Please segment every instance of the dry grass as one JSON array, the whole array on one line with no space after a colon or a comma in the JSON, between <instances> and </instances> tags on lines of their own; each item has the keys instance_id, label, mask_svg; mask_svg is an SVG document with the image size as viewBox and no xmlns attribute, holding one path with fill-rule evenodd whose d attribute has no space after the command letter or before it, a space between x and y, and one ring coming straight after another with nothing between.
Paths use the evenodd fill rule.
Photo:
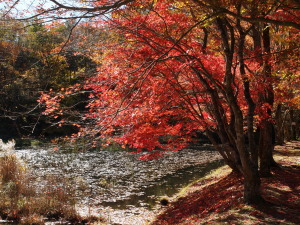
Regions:
<instances>
[{"instance_id":1,"label":"dry grass","mask_svg":"<svg viewBox=\"0 0 300 225\"><path fill-rule=\"evenodd\" d=\"M6 154L0 158L0 218L15 221L21 224L44 224L46 220L52 220L56 221L60 220L64 221L68 221L72 224L85 224L94 221L101 221L100 218L83 218L79 216L75 209L75 198L73 194L72 186L68 184L67 180L62 177L55 177L51 176L46 179L46 185L38 188L34 185L32 178L26 170L25 166L12 154Z\"/></svg>"},{"instance_id":2,"label":"dry grass","mask_svg":"<svg viewBox=\"0 0 300 225\"><path fill-rule=\"evenodd\" d=\"M156 218L151 225L171 225L178 224L182 225L211 224L252 224L282 224L291 225L300 224L300 141L287 143L285 146L276 146L276 154L275 159L282 167L272 169L272 177L262 179L262 192L265 202L257 206L253 206L245 205L242 200L243 184L243 179L231 173L224 167L220 169L204 179L192 185L185 190L166 207Z\"/></svg>"}]
</instances>

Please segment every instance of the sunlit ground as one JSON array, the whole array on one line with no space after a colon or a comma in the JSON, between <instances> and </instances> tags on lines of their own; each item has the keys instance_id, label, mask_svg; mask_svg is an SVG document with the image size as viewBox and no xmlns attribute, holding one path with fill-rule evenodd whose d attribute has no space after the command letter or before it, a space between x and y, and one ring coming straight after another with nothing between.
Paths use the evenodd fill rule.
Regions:
<instances>
[{"instance_id":1,"label":"sunlit ground","mask_svg":"<svg viewBox=\"0 0 300 225\"><path fill-rule=\"evenodd\" d=\"M283 146L276 146L275 159L281 166L272 170L272 178L262 178L262 188L263 198L267 201L257 206L250 206L243 204L242 197L243 182L242 179L231 173L229 169L225 167L214 173L214 178L208 178L208 180L197 183L188 188L183 196L176 199L167 207L162 211L152 225L165 224L242 224L300 224L300 156L300 141L290 142ZM211 183L205 185L207 181Z\"/></svg>"}]
</instances>

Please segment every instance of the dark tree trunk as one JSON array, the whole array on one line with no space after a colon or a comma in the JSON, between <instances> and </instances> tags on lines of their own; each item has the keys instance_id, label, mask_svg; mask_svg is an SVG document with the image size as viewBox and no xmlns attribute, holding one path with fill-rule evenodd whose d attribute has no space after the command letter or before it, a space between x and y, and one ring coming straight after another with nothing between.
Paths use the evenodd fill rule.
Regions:
<instances>
[{"instance_id":1,"label":"dark tree trunk","mask_svg":"<svg viewBox=\"0 0 300 225\"><path fill-rule=\"evenodd\" d=\"M290 113L291 109L288 108L286 111L286 117L284 123L285 140L285 141L289 141L292 140L292 130L291 128L292 124L291 111Z\"/></svg>"},{"instance_id":2,"label":"dark tree trunk","mask_svg":"<svg viewBox=\"0 0 300 225\"><path fill-rule=\"evenodd\" d=\"M213 145L216 150L220 153L224 160L227 165L231 168L234 173L238 173L239 175L241 172L241 168L240 170L241 164L237 154L228 144L221 144L217 141L215 136L211 131L207 130L206 133L207 136ZM218 136L220 136L219 134ZM221 139L220 137L219 139Z\"/></svg>"},{"instance_id":3,"label":"dark tree trunk","mask_svg":"<svg viewBox=\"0 0 300 225\"><path fill-rule=\"evenodd\" d=\"M246 101L248 105L247 124L248 143L249 147L250 157L253 164L256 168L257 170L258 166L258 151L255 140L254 131L254 114L256 105L255 104L252 98L250 90L250 80L246 74L245 68L244 55L244 47L246 34L251 30L244 32L240 24L240 22L239 21L237 26L240 34L238 46L238 53L240 68L240 72L242 76L243 80L244 90L244 94Z\"/></svg>"},{"instance_id":4,"label":"dark tree trunk","mask_svg":"<svg viewBox=\"0 0 300 225\"><path fill-rule=\"evenodd\" d=\"M234 85L234 77L232 73L233 56L235 45L236 39L235 41L234 29L226 19L218 18L216 20L221 35L226 61L226 67L224 81L224 89L222 89L227 102L230 107L232 121L232 126L234 130L234 134L232 134L229 124L227 123L228 143L223 142L224 146L231 147L233 151L237 157L238 167L241 173L244 177L244 195L246 203L255 203L261 201L260 186L260 178L258 174L257 166L252 162L249 151L246 144L244 134L244 117L241 109L238 103L237 98L231 86ZM239 46L240 51L243 51L244 39L244 34L240 38ZM240 59L243 59L243 55L242 52L239 52ZM245 72L242 67L241 73L244 74ZM250 111L248 115L252 116ZM251 122L247 125L251 126ZM253 138L251 135L251 141ZM222 132L219 133L222 135ZM249 93L245 93L246 95Z\"/></svg>"},{"instance_id":5,"label":"dark tree trunk","mask_svg":"<svg viewBox=\"0 0 300 225\"><path fill-rule=\"evenodd\" d=\"M250 166L250 171L246 172L244 176L244 201L248 204L254 204L259 203L263 200L261 196L260 188L261 184L258 172L255 165L253 165L252 168Z\"/></svg>"},{"instance_id":6,"label":"dark tree trunk","mask_svg":"<svg viewBox=\"0 0 300 225\"><path fill-rule=\"evenodd\" d=\"M284 143L284 121L282 113L282 104L278 104L276 110L275 116L276 124L276 144L281 145L285 144Z\"/></svg>"},{"instance_id":7,"label":"dark tree trunk","mask_svg":"<svg viewBox=\"0 0 300 225\"><path fill-rule=\"evenodd\" d=\"M260 124L261 128L259 144L260 164L260 170L261 176L271 176L271 168L272 164L276 164L273 158L273 154L275 139L275 133L273 124L270 120L272 116L272 111L271 107L273 106L274 100L274 92L272 84L270 80L272 79L271 68L271 60L270 37L270 33L268 25L264 23L264 28L262 34L262 38L263 48L264 54L266 54L263 58L263 75L265 80L269 83L264 92L260 98L261 103L268 103L271 108L267 109L268 118L264 119L262 123Z\"/></svg>"},{"instance_id":8,"label":"dark tree trunk","mask_svg":"<svg viewBox=\"0 0 300 225\"><path fill-rule=\"evenodd\" d=\"M291 140L297 140L296 129L296 124L295 120L294 111L293 109L290 110L291 126Z\"/></svg>"},{"instance_id":9,"label":"dark tree trunk","mask_svg":"<svg viewBox=\"0 0 300 225\"><path fill-rule=\"evenodd\" d=\"M274 143L273 145L274 140L273 135L274 137L274 131L273 124L267 121L265 121L263 125L264 126L260 128L259 150L260 162L260 175L263 177L267 177L271 176L271 168L274 163L273 155Z\"/></svg>"}]
</instances>

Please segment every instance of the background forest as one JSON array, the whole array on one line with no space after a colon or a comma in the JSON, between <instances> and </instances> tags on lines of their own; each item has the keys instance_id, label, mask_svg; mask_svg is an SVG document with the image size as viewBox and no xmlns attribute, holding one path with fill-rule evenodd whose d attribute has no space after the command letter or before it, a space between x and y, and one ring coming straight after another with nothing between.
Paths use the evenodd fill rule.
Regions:
<instances>
[{"instance_id":1,"label":"background forest","mask_svg":"<svg viewBox=\"0 0 300 225\"><path fill-rule=\"evenodd\" d=\"M54 120L48 117L42 115L44 108L38 102L42 92L57 91L63 90L73 85L82 83L96 72L97 63L93 60L92 56L93 52L89 50L88 44L91 45L101 39L101 35L95 28L84 26L78 26L70 37L70 30L74 28L74 22L70 21L45 25L41 23L31 24L16 22L12 18L1 22L1 61L0 65L1 83L1 119L1 124L0 131L2 139L29 137L55 137L70 134L76 131L76 127L70 126L58 127ZM74 106L76 109L84 111L87 95L83 93L79 93L65 101L70 108ZM80 48L84 42L85 46ZM72 115L75 119L77 115Z\"/></svg>"}]
</instances>

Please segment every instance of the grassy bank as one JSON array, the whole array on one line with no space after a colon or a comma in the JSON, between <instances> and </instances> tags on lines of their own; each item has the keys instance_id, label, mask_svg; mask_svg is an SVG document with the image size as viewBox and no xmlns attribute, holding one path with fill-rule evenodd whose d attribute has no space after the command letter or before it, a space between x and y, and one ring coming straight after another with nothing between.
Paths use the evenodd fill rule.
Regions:
<instances>
[{"instance_id":1,"label":"grassy bank","mask_svg":"<svg viewBox=\"0 0 300 225\"><path fill-rule=\"evenodd\" d=\"M253 206L245 205L242 200L243 184L242 178L232 174L229 168L225 166L213 172L204 178L186 188L164 208L152 223L152 225L169 225L179 224L183 225L198 224L238 224L242 225L247 224L288 224L292 225L300 223L300 140L294 142L290 142L283 146L276 146L275 151L275 160L282 166L273 169L271 178L262 178L262 194L266 202L258 206Z\"/></svg>"},{"instance_id":2,"label":"grassy bank","mask_svg":"<svg viewBox=\"0 0 300 225\"><path fill-rule=\"evenodd\" d=\"M94 222L96 224L101 224L101 219L94 217L83 217L78 214L75 208L76 202L73 188L63 176L48 176L47 178L40 181L44 185L35 185L38 183L28 170L23 162L21 161L14 155L12 150L8 151L2 151L0 158L0 219L21 224L33 224L37 225L41 224L45 224L45 221L61 221L67 224L85 224Z\"/></svg>"}]
</instances>

